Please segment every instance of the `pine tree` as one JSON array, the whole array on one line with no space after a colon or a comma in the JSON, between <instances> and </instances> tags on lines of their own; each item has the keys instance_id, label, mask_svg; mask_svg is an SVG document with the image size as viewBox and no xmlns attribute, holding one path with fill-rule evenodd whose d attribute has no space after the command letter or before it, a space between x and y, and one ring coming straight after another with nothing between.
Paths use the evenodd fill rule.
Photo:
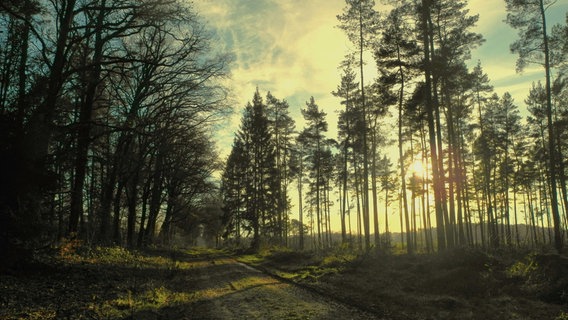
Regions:
<instances>
[{"instance_id":1,"label":"pine tree","mask_svg":"<svg viewBox=\"0 0 568 320\"><path fill-rule=\"evenodd\" d=\"M266 112L266 107L257 89L251 103L247 104L243 115L240 129L236 137L242 141L245 161L248 165L246 169L246 179L244 201L245 208L243 218L249 222L253 233L253 240L251 246L255 251L261 247L261 241L275 235L273 209L277 204L277 200L280 196L280 175L279 170L276 166L276 155L269 128L269 122Z\"/></svg>"},{"instance_id":2,"label":"pine tree","mask_svg":"<svg viewBox=\"0 0 568 320\"><path fill-rule=\"evenodd\" d=\"M402 190L406 190L406 171L403 153L403 111L407 84L415 74L418 68L419 49L417 45L416 40L411 37L411 29L407 22L406 23L410 8L408 3L403 3L399 6L394 8L386 18L383 24L385 29L382 32L382 36L374 53L375 59L381 74L379 81L386 87L386 92L392 91L391 95L391 99L386 99L386 104L392 104L396 103L398 107L398 139L399 161L401 184ZM402 209L407 222L409 221L408 202L406 192L402 192ZM414 248L411 244L410 237L410 231L407 234L407 251L411 254Z\"/></svg>"},{"instance_id":3,"label":"pine tree","mask_svg":"<svg viewBox=\"0 0 568 320\"><path fill-rule=\"evenodd\" d=\"M276 208L277 214L277 219L276 230L281 244L285 245L287 241L287 229L290 206L287 191L291 179L290 168L290 161L292 150L292 140L295 127L294 121L289 114L289 106L287 101L278 99L269 92L266 97L267 105L267 115L269 122L269 130L272 138L276 156L276 166L280 175L278 179L280 182Z\"/></svg>"},{"instance_id":4,"label":"pine tree","mask_svg":"<svg viewBox=\"0 0 568 320\"><path fill-rule=\"evenodd\" d=\"M326 113L322 111L316 103L312 96L306 104L306 109L302 109L302 114L306 122L306 126L300 134L302 137L303 147L306 151L306 162L309 163L308 168L311 180L310 184L315 206L317 229L317 243L319 249L323 246L322 238L322 222L324 213L323 208L325 183L324 168L325 150L329 143L325 138L325 134L328 129L328 124L325 119Z\"/></svg>"},{"instance_id":5,"label":"pine tree","mask_svg":"<svg viewBox=\"0 0 568 320\"><path fill-rule=\"evenodd\" d=\"M519 39L510 45L511 53L517 53L519 56L517 60L517 71L522 71L529 63L536 62L544 67L545 75L546 107L547 130L548 136L548 169L551 192L551 206L554 225L554 244L556 249L560 252L563 247L563 243L560 226L561 222L560 218L557 188L557 171L556 164L558 158L555 146L555 136L553 122L553 116L551 82L551 62L547 24L546 10L556 2L553 0L505 0L508 12L506 22L519 31Z\"/></svg>"},{"instance_id":6,"label":"pine tree","mask_svg":"<svg viewBox=\"0 0 568 320\"><path fill-rule=\"evenodd\" d=\"M358 94L358 83L355 82L356 75L352 68L354 61L354 56L348 56L343 63L343 74L341 78L341 83L332 94L337 97L341 98L341 104L345 106L345 109L339 112L338 127L338 140L341 148L342 158L341 169L337 171L341 172L341 188L342 192L341 199L341 224L342 244L347 242L346 222L347 212L348 184L349 170L348 166L349 162L349 150L352 146L354 133L353 132L353 110Z\"/></svg>"},{"instance_id":7,"label":"pine tree","mask_svg":"<svg viewBox=\"0 0 568 320\"><path fill-rule=\"evenodd\" d=\"M346 0L347 7L344 9L344 13L337 17L340 21L340 26L346 33L351 42L358 46L361 94L360 108L361 106L362 132L363 182L362 191L363 203L363 219L366 250L370 249L369 188L369 163L368 158L369 156L367 138L368 138L368 114L366 97L365 92L364 69L363 52L372 44L378 21L378 14L374 8L375 4L373 0Z\"/></svg>"}]
</instances>

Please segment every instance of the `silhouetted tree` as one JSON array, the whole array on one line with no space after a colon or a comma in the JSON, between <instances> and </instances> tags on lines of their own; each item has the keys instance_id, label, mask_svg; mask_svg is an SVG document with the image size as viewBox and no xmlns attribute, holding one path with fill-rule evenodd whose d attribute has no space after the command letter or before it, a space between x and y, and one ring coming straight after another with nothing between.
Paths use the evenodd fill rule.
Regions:
<instances>
[{"instance_id":1,"label":"silhouetted tree","mask_svg":"<svg viewBox=\"0 0 568 320\"><path fill-rule=\"evenodd\" d=\"M556 163L558 159L555 146L555 136L553 122L553 116L551 82L551 63L546 12L555 1L549 0L532 0L528 1L512 0L505 0L508 12L506 22L519 31L519 39L510 46L511 52L519 55L517 62L517 70L521 71L530 63L537 63L543 66L545 71L546 110L548 143L548 165L551 193L551 203L552 215L554 223L554 240L556 249L561 252L563 245L560 224L561 224L559 211L557 185L557 174Z\"/></svg>"}]
</instances>

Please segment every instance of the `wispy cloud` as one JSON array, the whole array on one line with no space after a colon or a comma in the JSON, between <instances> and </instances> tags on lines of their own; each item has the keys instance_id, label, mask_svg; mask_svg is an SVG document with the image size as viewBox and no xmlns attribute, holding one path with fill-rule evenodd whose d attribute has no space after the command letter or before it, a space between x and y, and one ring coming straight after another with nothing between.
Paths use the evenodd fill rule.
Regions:
<instances>
[{"instance_id":1,"label":"wispy cloud","mask_svg":"<svg viewBox=\"0 0 568 320\"><path fill-rule=\"evenodd\" d=\"M233 133L238 129L242 108L251 98L257 86L262 93L270 91L277 97L289 101L291 114L298 120L297 128L302 129L301 112L310 96L314 96L318 105L327 112L330 130L334 130L337 119L336 110L340 108L339 101L330 94L340 82L339 63L347 52L354 48L338 28L336 16L341 13L346 3L342 0L196 0L195 5L210 27L215 30L220 45L233 52L236 58L232 71L231 87L236 113L221 125L218 133L222 155L226 156L232 142ZM479 14L479 22L475 30L485 36L486 42L472 52L471 66L480 60L485 71L489 76L497 93L501 95L506 91L510 92L519 106L524 106L523 102L533 81L542 79L542 72L539 66L530 67L522 75L515 72L516 55L510 54L509 45L518 37L517 32L505 23L506 13L504 1L470 0L468 6L471 14ZM550 23L564 22L568 4L559 1L550 12ZM380 1L376 1L380 10Z\"/></svg>"},{"instance_id":2,"label":"wispy cloud","mask_svg":"<svg viewBox=\"0 0 568 320\"><path fill-rule=\"evenodd\" d=\"M505 92L510 92L522 111L526 109L524 101L528 94L533 82L544 81L544 70L542 66L534 65L529 66L521 73L516 73L516 65L517 55L510 52L510 44L518 39L518 32L505 22L507 15L505 1L470 0L469 4L470 14L479 14L479 21L475 31L483 35L486 41L483 45L472 52L472 65L480 60L484 70L488 75L497 93L501 95ZM568 3L559 2L549 9L547 16L550 28L553 24L564 22L565 17L568 10Z\"/></svg>"},{"instance_id":3,"label":"wispy cloud","mask_svg":"<svg viewBox=\"0 0 568 320\"><path fill-rule=\"evenodd\" d=\"M305 102L313 95L318 103L332 118L339 103L331 94L339 82L338 65L348 48L347 39L337 27L336 15L340 13L344 5L342 0L331 1L327 0L310 1L296 0L202 0L196 2L197 8L208 23L215 31L224 48L233 52L236 58L232 71L233 76L231 81L232 93L237 104L234 108L238 111L251 99L257 86L261 92L271 91L278 98L285 99L289 102L292 115L300 119L300 109L305 107ZM241 113L237 112L222 127L221 135L225 144L234 131L238 129ZM331 128L336 126L330 119Z\"/></svg>"}]
</instances>

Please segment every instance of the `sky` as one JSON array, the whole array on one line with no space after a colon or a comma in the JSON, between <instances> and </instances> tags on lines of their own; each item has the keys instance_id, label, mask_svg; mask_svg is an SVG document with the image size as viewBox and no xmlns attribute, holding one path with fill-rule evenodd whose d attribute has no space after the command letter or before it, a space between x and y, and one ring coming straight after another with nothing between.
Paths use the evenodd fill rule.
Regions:
<instances>
[{"instance_id":1,"label":"sky","mask_svg":"<svg viewBox=\"0 0 568 320\"><path fill-rule=\"evenodd\" d=\"M336 16L342 13L345 4L345 0L195 0L194 4L209 28L215 32L217 45L235 54L235 61L231 69L232 76L228 83L231 101L235 112L223 121L217 129L216 136L221 158L225 159L230 152L234 134L238 130L244 106L251 100L257 87L263 98L269 90L276 98L287 100L298 131L303 128L302 110L312 95L320 108L326 112L330 130L329 137L336 138L337 111L341 108L339 100L332 95L340 82L339 64L349 52L356 50L339 28ZM471 15L479 14L479 21L474 31L482 34L485 39L484 44L473 51L469 64L472 68L479 60L499 96L508 91L522 111L526 109L524 101L533 82L544 79L544 70L537 66L530 66L521 74L516 73L516 55L510 54L509 45L518 38L517 32L505 23L506 13L504 0L470 0L468 6ZM549 26L558 23L564 23L568 6L568 0L559 0L548 12ZM374 63L368 59L370 74L374 73ZM384 7L377 5L376 9L382 11Z\"/></svg>"},{"instance_id":2,"label":"sky","mask_svg":"<svg viewBox=\"0 0 568 320\"><path fill-rule=\"evenodd\" d=\"M215 30L221 45L234 53L236 59L231 69L232 76L229 81L230 93L235 110L234 114L221 125L217 133L221 156L226 157L229 153L234 134L238 129L243 109L247 102L251 101L257 86L263 98L269 90L277 98L287 100L290 106L290 114L297 119L296 128L302 129L301 108L305 108L305 104L313 95L317 104L328 113L330 128L335 126L336 120L335 110L339 108L339 101L331 94L339 83L339 72L337 67L347 52L353 48L337 25L336 15L342 12L344 4L343 0L196 0L195 4L198 10L209 26Z\"/></svg>"},{"instance_id":3,"label":"sky","mask_svg":"<svg viewBox=\"0 0 568 320\"><path fill-rule=\"evenodd\" d=\"M296 118L298 130L302 128L303 124L300 110L313 95L318 106L327 112L331 137L334 137L337 120L337 112L340 108L339 100L331 94L340 82L339 64L346 54L356 49L337 26L338 22L336 16L341 13L345 5L345 0L196 0L194 4L209 28L216 33L216 45L234 53L235 61L231 68L232 76L228 83L231 101L235 112L221 123L216 134L221 157L225 158L229 154L234 134L238 130L243 108L251 99L257 87L263 96L269 91L279 99L287 99L292 116ZM468 6L471 14L479 14L479 21L475 31L481 33L486 41L482 46L474 50L469 65L474 66L479 59L484 70L488 75L495 90L500 96L506 91L510 92L520 108L524 108L524 100L532 82L543 79L545 73L540 66L530 66L521 75L515 72L516 55L510 53L509 44L517 39L517 32L503 22L506 16L505 1L470 0ZM549 10L549 25L564 21L568 6L568 1L560 0ZM374 62L368 61L370 73L374 72ZM379 11L384 7L377 5Z\"/></svg>"}]
</instances>

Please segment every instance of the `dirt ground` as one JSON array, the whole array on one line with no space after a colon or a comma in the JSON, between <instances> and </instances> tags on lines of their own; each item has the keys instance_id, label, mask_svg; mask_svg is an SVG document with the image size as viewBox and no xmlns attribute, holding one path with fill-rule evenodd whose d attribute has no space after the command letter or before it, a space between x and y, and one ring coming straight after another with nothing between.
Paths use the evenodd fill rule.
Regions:
<instances>
[{"instance_id":1,"label":"dirt ground","mask_svg":"<svg viewBox=\"0 0 568 320\"><path fill-rule=\"evenodd\" d=\"M438 254L424 255L399 255L371 254L354 257L339 252L325 254L322 258L312 254L289 252L274 252L253 263L266 270L361 309L394 320L428 319L437 320L464 319L485 320L568 320L568 258L554 254L514 253L504 252L490 254L477 250L460 249Z\"/></svg>"},{"instance_id":2,"label":"dirt ground","mask_svg":"<svg viewBox=\"0 0 568 320\"><path fill-rule=\"evenodd\" d=\"M195 269L196 273L192 285L195 289L206 293L207 298L193 304L191 314L198 318L213 319L378 319L378 317L339 303L277 279L245 265L237 262L233 259L212 259L207 265Z\"/></svg>"},{"instance_id":3,"label":"dirt ground","mask_svg":"<svg viewBox=\"0 0 568 320\"><path fill-rule=\"evenodd\" d=\"M359 310L294 285L284 282L219 253L201 252L184 253L180 252L131 255L122 251L114 254L119 258L107 262L96 259L77 259L51 264L38 264L28 265L8 274L0 275L0 319L301 319L380 319L375 315Z\"/></svg>"},{"instance_id":4,"label":"dirt ground","mask_svg":"<svg viewBox=\"0 0 568 320\"><path fill-rule=\"evenodd\" d=\"M568 258L554 254L492 255L475 250L455 251L432 255L392 255L372 254L356 256L352 253L330 252L323 254L287 251L256 255L230 255L226 252L207 250L189 250L133 252L118 248L103 248L77 253L66 253L24 264L0 275L0 319L140 319L144 320L187 319L390 319L394 320L427 319L438 320L461 319L486 320L568 320Z\"/></svg>"}]
</instances>

